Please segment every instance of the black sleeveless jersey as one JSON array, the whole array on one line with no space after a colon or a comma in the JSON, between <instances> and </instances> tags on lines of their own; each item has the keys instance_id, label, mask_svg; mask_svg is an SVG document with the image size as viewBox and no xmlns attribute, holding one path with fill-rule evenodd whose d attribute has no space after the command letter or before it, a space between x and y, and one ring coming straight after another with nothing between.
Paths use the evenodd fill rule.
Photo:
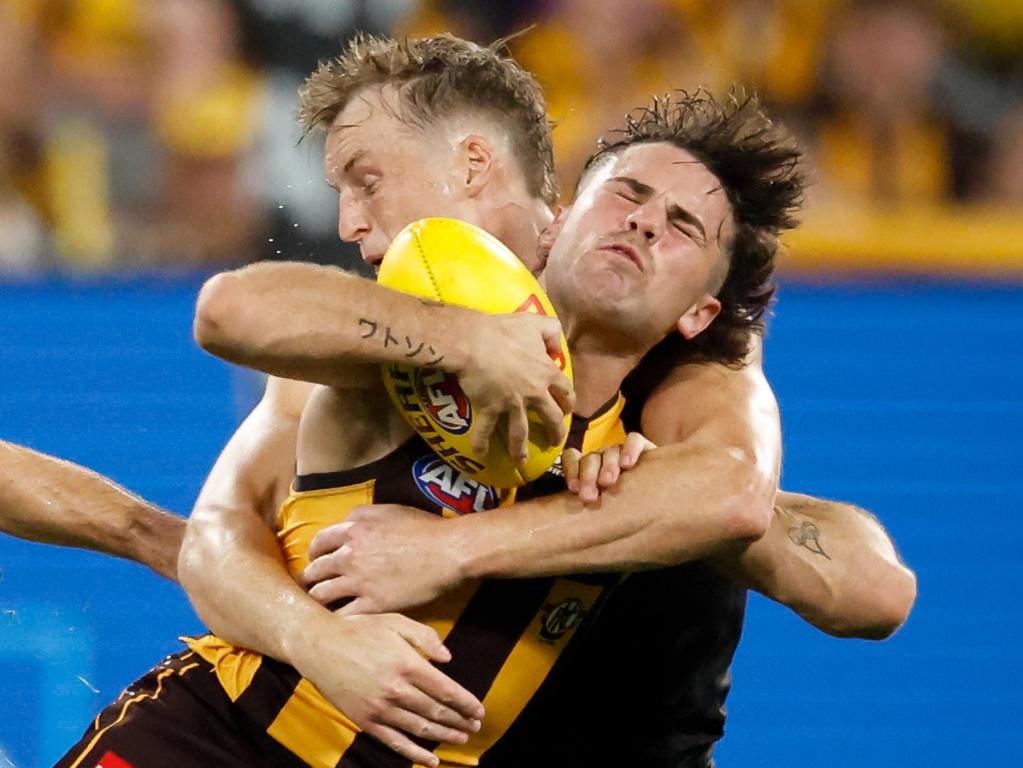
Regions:
<instances>
[{"instance_id":1,"label":"black sleeveless jersey","mask_svg":"<svg viewBox=\"0 0 1023 768\"><path fill-rule=\"evenodd\" d=\"M601 611L587 622L515 724L481 762L481 768L561 768L584 765L588 768L701 768L714 765L711 756L714 743L723 735L725 716L724 702L730 687L730 665L740 638L746 603L746 589L700 561L629 575L606 600Z\"/></svg>"},{"instance_id":2,"label":"black sleeveless jersey","mask_svg":"<svg viewBox=\"0 0 1023 768\"><path fill-rule=\"evenodd\" d=\"M685 768L710 765L713 743L722 736L725 718L724 702L730 686L730 664L740 637L746 600L746 590L699 561L674 567L630 575L607 600L596 620L578 636L519 719L481 764L486 768L540 767L573 765L650 768Z\"/></svg>"}]
</instances>

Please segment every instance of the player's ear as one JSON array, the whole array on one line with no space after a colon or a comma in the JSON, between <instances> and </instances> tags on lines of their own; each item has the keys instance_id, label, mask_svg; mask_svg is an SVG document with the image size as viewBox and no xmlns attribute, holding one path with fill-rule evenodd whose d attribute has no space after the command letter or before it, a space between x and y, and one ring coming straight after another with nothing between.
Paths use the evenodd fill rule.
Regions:
<instances>
[{"instance_id":1,"label":"player's ear","mask_svg":"<svg viewBox=\"0 0 1023 768\"><path fill-rule=\"evenodd\" d=\"M551 223L540 233L538 248L544 262L560 232L567 214L568 208L559 204L555 206L555 216Z\"/></svg>"},{"instance_id":2,"label":"player's ear","mask_svg":"<svg viewBox=\"0 0 1023 768\"><path fill-rule=\"evenodd\" d=\"M486 188L494 174L496 161L494 147L489 140L478 134L471 134L462 139L459 145L459 151L465 171L464 183L466 192L469 197L476 197Z\"/></svg>"},{"instance_id":3,"label":"player's ear","mask_svg":"<svg viewBox=\"0 0 1023 768\"><path fill-rule=\"evenodd\" d=\"M717 298L705 292L677 321L677 330L687 339L692 339L708 327L721 311L721 303Z\"/></svg>"}]
</instances>

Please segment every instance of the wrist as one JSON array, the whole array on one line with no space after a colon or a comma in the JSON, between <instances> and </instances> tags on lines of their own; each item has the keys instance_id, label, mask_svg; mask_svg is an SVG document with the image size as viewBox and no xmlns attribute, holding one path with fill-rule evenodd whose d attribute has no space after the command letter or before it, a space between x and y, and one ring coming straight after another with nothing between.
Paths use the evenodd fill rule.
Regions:
<instances>
[{"instance_id":1,"label":"wrist","mask_svg":"<svg viewBox=\"0 0 1023 768\"><path fill-rule=\"evenodd\" d=\"M501 513L500 508L488 513L480 513L450 520L445 527L451 530L451 538L444 550L448 554L451 588L456 587L468 581L487 578L491 575L489 565L494 557L487 546L485 522L480 515L486 514Z\"/></svg>"},{"instance_id":2,"label":"wrist","mask_svg":"<svg viewBox=\"0 0 1023 768\"><path fill-rule=\"evenodd\" d=\"M429 306L431 321L439 330L439 337L443 339L442 360L437 367L447 372L458 375L465 371L472 363L474 345L471 340L478 321L475 316L480 313L460 307L449 305Z\"/></svg>"},{"instance_id":3,"label":"wrist","mask_svg":"<svg viewBox=\"0 0 1023 768\"><path fill-rule=\"evenodd\" d=\"M293 604L295 609L290 616L282 617L277 623L279 627L278 647L281 653L281 660L291 665L302 673L322 655L319 639L330 635L329 626L334 614L310 598Z\"/></svg>"},{"instance_id":4,"label":"wrist","mask_svg":"<svg viewBox=\"0 0 1023 768\"><path fill-rule=\"evenodd\" d=\"M132 520L128 539L125 543L126 551L130 551L132 559L144 564L159 574L171 580L178 580L178 560L182 541L184 537L186 522L184 518L152 507L146 509Z\"/></svg>"}]
</instances>

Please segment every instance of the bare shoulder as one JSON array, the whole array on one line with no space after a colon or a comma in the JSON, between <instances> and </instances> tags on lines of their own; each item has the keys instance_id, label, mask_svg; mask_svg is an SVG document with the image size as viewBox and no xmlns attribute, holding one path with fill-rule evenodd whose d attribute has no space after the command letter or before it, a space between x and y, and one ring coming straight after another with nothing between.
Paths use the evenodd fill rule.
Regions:
<instances>
[{"instance_id":1,"label":"bare shoulder","mask_svg":"<svg viewBox=\"0 0 1023 768\"><path fill-rule=\"evenodd\" d=\"M780 429L777 401L764 374L758 349L754 349L742 367L732 367L717 363L692 363L676 367L657 385L644 405L642 416L643 429L654 442L681 442L701 432L713 432L718 438L724 433L740 436L751 430Z\"/></svg>"},{"instance_id":2,"label":"bare shoulder","mask_svg":"<svg viewBox=\"0 0 1023 768\"><path fill-rule=\"evenodd\" d=\"M393 406L382 384L374 389L340 389L324 386L313 386L301 420L298 445L298 467L301 474L339 471L363 465L383 457L409 439L413 433Z\"/></svg>"},{"instance_id":3,"label":"bare shoulder","mask_svg":"<svg viewBox=\"0 0 1023 768\"><path fill-rule=\"evenodd\" d=\"M261 406L271 414L277 417L296 420L300 418L311 393L315 385L309 383L273 376L268 377Z\"/></svg>"}]
</instances>

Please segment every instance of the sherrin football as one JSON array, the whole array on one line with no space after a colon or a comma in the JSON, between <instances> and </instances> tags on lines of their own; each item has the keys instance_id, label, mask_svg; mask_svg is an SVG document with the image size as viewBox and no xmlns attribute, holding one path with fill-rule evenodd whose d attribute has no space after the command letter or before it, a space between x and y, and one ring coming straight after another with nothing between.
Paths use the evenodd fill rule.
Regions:
<instances>
[{"instance_id":1,"label":"sherrin football","mask_svg":"<svg viewBox=\"0 0 1023 768\"><path fill-rule=\"evenodd\" d=\"M553 306L532 274L504 244L482 229L462 221L430 217L410 224L393 240L382 261L377 278L380 284L427 299L490 313L534 312L555 317ZM459 386L456 377L439 369L398 364L383 365L383 381L393 401L413 429L420 434L442 459L482 483L502 488L514 487L541 476L558 458L564 445L549 443L546 429L537 415L529 412L529 460L518 466L507 453L506 425L500 423L491 440L487 456L477 456L473 450L474 408ZM572 373L566 342L562 336L562 352L556 361L571 381Z\"/></svg>"}]
</instances>

